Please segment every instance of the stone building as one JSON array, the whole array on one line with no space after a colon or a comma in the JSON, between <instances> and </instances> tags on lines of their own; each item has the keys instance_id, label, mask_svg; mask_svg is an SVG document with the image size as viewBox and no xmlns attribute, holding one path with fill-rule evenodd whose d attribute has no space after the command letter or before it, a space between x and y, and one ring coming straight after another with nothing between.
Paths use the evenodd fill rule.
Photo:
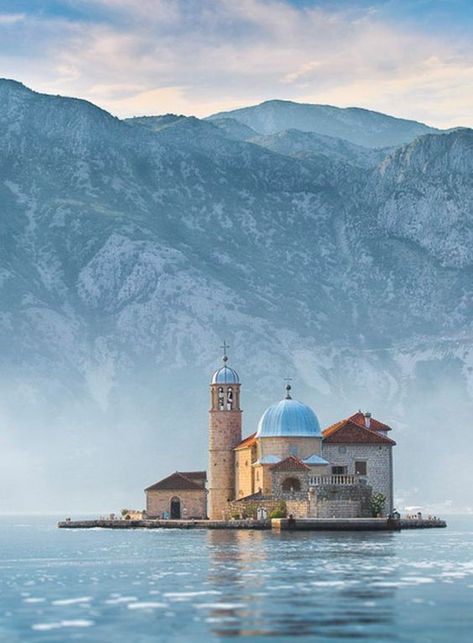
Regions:
<instances>
[{"instance_id":1,"label":"stone building","mask_svg":"<svg viewBox=\"0 0 473 643\"><path fill-rule=\"evenodd\" d=\"M206 483L207 477L205 471L197 471L193 472L176 472L145 489L146 499L146 514L148 518L179 519L191 518L202 519L207 518L207 496Z\"/></svg>"},{"instance_id":2,"label":"stone building","mask_svg":"<svg viewBox=\"0 0 473 643\"><path fill-rule=\"evenodd\" d=\"M370 416L371 414L359 411L350 417L331 426L323 431L323 449L324 457L330 462L332 475L354 475L371 486L374 492L382 493L386 498L385 508L389 513L393 508L393 471L392 448L396 443L386 435L392 428Z\"/></svg>"},{"instance_id":3,"label":"stone building","mask_svg":"<svg viewBox=\"0 0 473 643\"><path fill-rule=\"evenodd\" d=\"M393 471L392 448L396 443L388 437L391 427L360 411L322 431L317 417L311 407L291 397L291 386L287 385L285 398L269 406L262 415L255 432L242 440L242 412L240 404L240 380L237 372L230 366L225 352L222 366L213 373L210 385L208 468L208 496L205 488L206 472L175 473L146 489L148 517L229 519L232 515L264 517L283 503L287 508L287 512L297 518L312 517L330 518L367 517L372 514L371 499L374 492L385 496L383 515L393 510Z\"/></svg>"},{"instance_id":4,"label":"stone building","mask_svg":"<svg viewBox=\"0 0 473 643\"><path fill-rule=\"evenodd\" d=\"M211 398L211 407L209 413L209 458L208 462L209 482L208 515L211 520L218 520L224 518L228 511L228 503L234 498L235 482L235 448L241 443L242 435L242 422L240 406L240 384L238 374L227 365L227 357L225 353L222 366L213 375L210 388Z\"/></svg>"},{"instance_id":5,"label":"stone building","mask_svg":"<svg viewBox=\"0 0 473 643\"><path fill-rule=\"evenodd\" d=\"M229 367L225 354L223 367L214 372L211 383L211 406L209 424L209 517L219 519L248 514L248 507L266 515L283 500L289 511L296 517L367 517L371 515L371 498L373 493L381 493L385 498L384 515L392 511L393 493L392 448L396 443L387 436L390 427L360 412L321 431L317 416L309 406L292 398L290 385L287 385L284 399L268 407L261 417L256 431L242 440L241 435L240 381L237 372ZM227 394L231 395L232 403L228 403Z\"/></svg>"}]
</instances>

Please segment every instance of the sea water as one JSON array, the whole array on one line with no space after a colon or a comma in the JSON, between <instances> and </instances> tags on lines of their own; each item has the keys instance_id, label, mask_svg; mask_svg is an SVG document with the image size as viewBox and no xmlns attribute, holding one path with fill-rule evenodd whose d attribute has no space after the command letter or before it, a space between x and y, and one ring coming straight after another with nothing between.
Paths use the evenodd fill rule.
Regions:
<instances>
[{"instance_id":1,"label":"sea water","mask_svg":"<svg viewBox=\"0 0 473 643\"><path fill-rule=\"evenodd\" d=\"M20 518L0 519L0 640L9 642L37 641L56 642L79 641L121 643L221 641L241 637L249 641L350 641L473 641L473 518L450 518L448 529L411 530L400 533L277 533L256 531L56 529L55 518Z\"/></svg>"}]
</instances>

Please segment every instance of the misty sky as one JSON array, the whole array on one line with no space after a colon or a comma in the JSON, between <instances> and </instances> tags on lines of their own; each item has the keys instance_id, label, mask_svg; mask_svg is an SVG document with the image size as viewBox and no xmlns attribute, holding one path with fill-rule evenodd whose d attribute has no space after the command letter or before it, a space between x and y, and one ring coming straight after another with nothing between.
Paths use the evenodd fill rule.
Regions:
<instances>
[{"instance_id":1,"label":"misty sky","mask_svg":"<svg viewBox=\"0 0 473 643\"><path fill-rule=\"evenodd\" d=\"M35 90L84 97L119 116L171 112L201 115L275 98L300 101L362 106L444 127L458 125L473 126L473 42L470 36L473 24L473 2L463 0L173 0L0 0L0 76L18 79Z\"/></svg>"}]
</instances>

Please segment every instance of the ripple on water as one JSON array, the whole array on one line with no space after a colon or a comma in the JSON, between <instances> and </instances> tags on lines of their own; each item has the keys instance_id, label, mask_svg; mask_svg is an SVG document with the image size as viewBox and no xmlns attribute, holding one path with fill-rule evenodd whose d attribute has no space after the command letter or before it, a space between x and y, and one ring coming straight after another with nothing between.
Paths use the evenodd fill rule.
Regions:
<instances>
[{"instance_id":1,"label":"ripple on water","mask_svg":"<svg viewBox=\"0 0 473 643\"><path fill-rule=\"evenodd\" d=\"M195 591L173 592L166 592L162 595L173 601L186 601L198 596L213 595L221 595L222 592L215 590L203 590L199 591Z\"/></svg>"},{"instance_id":2,"label":"ripple on water","mask_svg":"<svg viewBox=\"0 0 473 643\"><path fill-rule=\"evenodd\" d=\"M67 606L71 605L88 603L92 601L92 597L88 596L72 598L57 599L52 601L52 605L57 606Z\"/></svg>"},{"instance_id":3,"label":"ripple on water","mask_svg":"<svg viewBox=\"0 0 473 643\"><path fill-rule=\"evenodd\" d=\"M157 609L161 609L169 607L166 603L150 601L144 601L140 602L131 602L127 604L128 609L133 610L137 609L150 610Z\"/></svg>"},{"instance_id":4,"label":"ripple on water","mask_svg":"<svg viewBox=\"0 0 473 643\"><path fill-rule=\"evenodd\" d=\"M242 609L246 607L245 603L220 603L214 602L216 603L206 603L196 604L195 607L199 609L227 610L233 610Z\"/></svg>"},{"instance_id":5,"label":"ripple on water","mask_svg":"<svg viewBox=\"0 0 473 643\"><path fill-rule=\"evenodd\" d=\"M32 629L36 631L46 631L59 629L66 628L81 628L90 627L94 625L94 621L82 619L78 619L74 620L64 620L56 622L44 623L37 623L32 625Z\"/></svg>"},{"instance_id":6,"label":"ripple on water","mask_svg":"<svg viewBox=\"0 0 473 643\"><path fill-rule=\"evenodd\" d=\"M0 520L0 594L4 608L0 620L0 641L20 640L68 643L81 640L126 643L157 639L208 643L238 637L248 640L323 641L411 641L415 633L416 643L470 640L473 623L471 605L473 594L473 525L451 544L446 533L420 532L395 535L282 534L235 532L181 532L170 533L138 532L74 532L26 530L24 544L18 543L19 531L2 529Z\"/></svg>"}]
</instances>

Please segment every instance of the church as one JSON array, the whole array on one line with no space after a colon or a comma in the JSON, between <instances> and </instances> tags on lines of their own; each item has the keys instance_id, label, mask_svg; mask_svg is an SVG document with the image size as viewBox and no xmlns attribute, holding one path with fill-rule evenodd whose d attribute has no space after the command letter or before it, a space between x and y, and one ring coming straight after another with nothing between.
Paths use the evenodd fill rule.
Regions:
<instances>
[{"instance_id":1,"label":"church","mask_svg":"<svg viewBox=\"0 0 473 643\"><path fill-rule=\"evenodd\" d=\"M243 439L239 374L229 366L225 346L222 366L213 373L210 385L208 471L176 472L145 489L147 518L227 520L233 518L266 518L279 509L296 518L354 518L389 514L393 509L393 467L392 448L396 444L388 435L391 427L360 411L322 430L315 412L307 405L293 398L291 386L287 384L284 398L268 407L262 415L254 432Z\"/></svg>"}]
</instances>

